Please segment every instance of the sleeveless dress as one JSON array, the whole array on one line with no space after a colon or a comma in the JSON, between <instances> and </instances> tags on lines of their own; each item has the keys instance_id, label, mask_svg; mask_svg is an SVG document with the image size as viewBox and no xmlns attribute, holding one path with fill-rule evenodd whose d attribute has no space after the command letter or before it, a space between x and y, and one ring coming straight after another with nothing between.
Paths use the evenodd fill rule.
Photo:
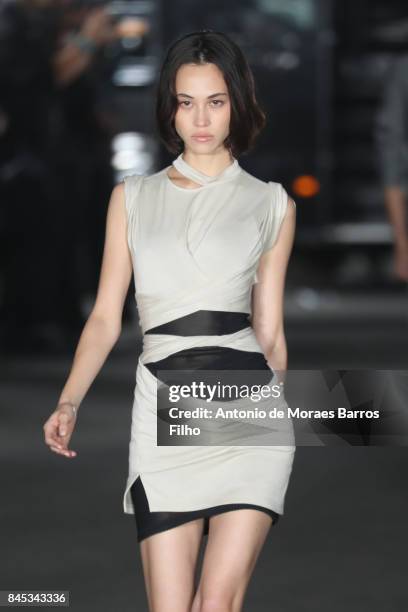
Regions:
<instances>
[{"instance_id":1,"label":"sleeveless dress","mask_svg":"<svg viewBox=\"0 0 408 612\"><path fill-rule=\"evenodd\" d=\"M295 449L292 422L285 420L278 426L285 435L279 445L261 437L257 444L158 445L158 373L159 369L207 369L268 370L269 379L273 377L250 323L252 285L258 281L256 272L261 255L274 246L288 205L288 196L281 183L261 181L241 168L236 159L217 176L208 176L189 165L181 154L172 162L178 171L200 186L192 188L180 188L167 175L170 165L149 176L131 175L124 178L128 246L132 259L136 301L144 345L137 364L128 459L128 476L123 498L124 513L135 515L139 542L146 537L200 517L204 518L204 535L208 534L210 516L240 508L253 508L269 514L274 525L284 510L284 501L293 464ZM274 402L281 407L288 406L282 396Z\"/></svg>"}]
</instances>

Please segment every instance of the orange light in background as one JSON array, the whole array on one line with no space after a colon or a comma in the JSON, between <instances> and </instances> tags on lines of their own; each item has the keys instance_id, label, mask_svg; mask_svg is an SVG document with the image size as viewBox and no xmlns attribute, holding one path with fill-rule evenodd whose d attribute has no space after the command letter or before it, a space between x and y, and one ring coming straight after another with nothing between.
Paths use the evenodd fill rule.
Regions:
<instances>
[{"instance_id":1,"label":"orange light in background","mask_svg":"<svg viewBox=\"0 0 408 612\"><path fill-rule=\"evenodd\" d=\"M314 176L310 175L300 175L293 180L292 187L294 194L303 198L309 198L315 196L320 190L320 183Z\"/></svg>"}]
</instances>

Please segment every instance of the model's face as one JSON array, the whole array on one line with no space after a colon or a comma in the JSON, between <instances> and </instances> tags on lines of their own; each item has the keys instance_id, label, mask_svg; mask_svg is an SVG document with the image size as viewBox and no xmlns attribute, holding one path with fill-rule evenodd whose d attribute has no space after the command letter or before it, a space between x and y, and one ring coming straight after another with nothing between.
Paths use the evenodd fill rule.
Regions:
<instances>
[{"instance_id":1,"label":"model's face","mask_svg":"<svg viewBox=\"0 0 408 612\"><path fill-rule=\"evenodd\" d=\"M223 142L229 134L230 114L230 100L227 87L222 73L215 64L196 65L192 64L185 64L178 69L175 83L178 106L175 118L175 129L184 142L185 148L195 153L210 153L223 146ZM199 139L200 135L210 137Z\"/></svg>"}]
</instances>

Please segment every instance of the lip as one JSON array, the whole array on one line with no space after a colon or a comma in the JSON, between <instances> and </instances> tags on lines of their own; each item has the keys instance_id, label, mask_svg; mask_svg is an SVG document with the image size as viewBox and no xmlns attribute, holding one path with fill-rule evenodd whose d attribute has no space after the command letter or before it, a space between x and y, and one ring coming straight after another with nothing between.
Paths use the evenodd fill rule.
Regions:
<instances>
[{"instance_id":1,"label":"lip","mask_svg":"<svg viewBox=\"0 0 408 612\"><path fill-rule=\"evenodd\" d=\"M203 142L210 140L214 137L210 135L193 135L192 137L193 139L198 141Z\"/></svg>"}]
</instances>

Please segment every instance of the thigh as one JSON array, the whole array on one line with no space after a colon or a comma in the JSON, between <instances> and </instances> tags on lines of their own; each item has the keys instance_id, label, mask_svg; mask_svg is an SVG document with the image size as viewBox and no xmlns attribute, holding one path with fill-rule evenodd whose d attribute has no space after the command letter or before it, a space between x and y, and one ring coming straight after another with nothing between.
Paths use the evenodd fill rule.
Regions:
<instances>
[{"instance_id":1,"label":"thigh","mask_svg":"<svg viewBox=\"0 0 408 612\"><path fill-rule=\"evenodd\" d=\"M203 531L203 519L200 518L147 537L140 542L141 557L150 612L189 612L194 592L194 582L195 572Z\"/></svg>"},{"instance_id":2,"label":"thigh","mask_svg":"<svg viewBox=\"0 0 408 612\"><path fill-rule=\"evenodd\" d=\"M254 509L238 509L211 517L207 544L204 556L201 575L197 593L198 600L203 604L209 604L229 606L232 610L240 610L248 583L260 552L272 523L272 518L265 512Z\"/></svg>"}]
</instances>

